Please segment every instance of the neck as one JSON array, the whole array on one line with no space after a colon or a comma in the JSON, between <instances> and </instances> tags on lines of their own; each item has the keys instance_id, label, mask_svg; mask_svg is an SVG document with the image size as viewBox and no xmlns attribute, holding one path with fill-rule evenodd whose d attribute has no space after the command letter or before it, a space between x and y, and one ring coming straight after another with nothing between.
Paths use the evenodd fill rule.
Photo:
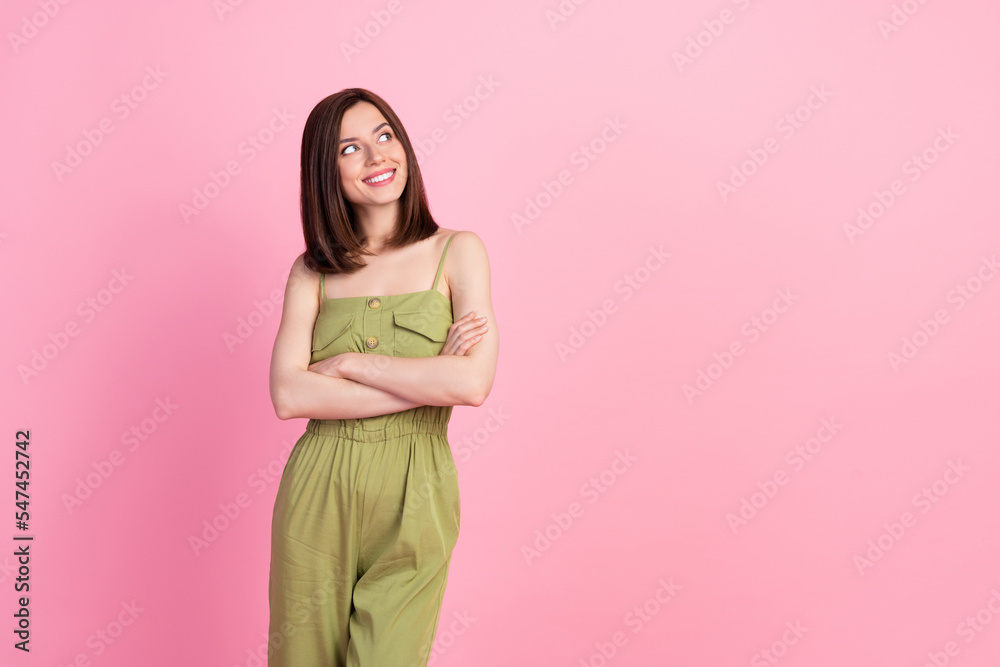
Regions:
<instances>
[{"instance_id":1,"label":"neck","mask_svg":"<svg viewBox=\"0 0 1000 667\"><path fill-rule=\"evenodd\" d=\"M355 207L356 219L360 228L367 240L366 249L377 254L381 251L385 243L395 230L399 207L398 200L383 205L375 206L365 206Z\"/></svg>"}]
</instances>

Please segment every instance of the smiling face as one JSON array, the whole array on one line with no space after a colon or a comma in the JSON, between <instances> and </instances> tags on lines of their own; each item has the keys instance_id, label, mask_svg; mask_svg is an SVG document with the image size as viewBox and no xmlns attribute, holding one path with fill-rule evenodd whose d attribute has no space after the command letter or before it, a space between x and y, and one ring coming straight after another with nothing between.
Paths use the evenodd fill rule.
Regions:
<instances>
[{"instance_id":1,"label":"smiling face","mask_svg":"<svg viewBox=\"0 0 1000 667\"><path fill-rule=\"evenodd\" d=\"M338 145L338 165L341 188L345 198L356 207L393 205L400 199L407 181L407 166L405 149L386 119L375 106L367 102L359 102L345 111L341 123L340 139Z\"/></svg>"}]
</instances>

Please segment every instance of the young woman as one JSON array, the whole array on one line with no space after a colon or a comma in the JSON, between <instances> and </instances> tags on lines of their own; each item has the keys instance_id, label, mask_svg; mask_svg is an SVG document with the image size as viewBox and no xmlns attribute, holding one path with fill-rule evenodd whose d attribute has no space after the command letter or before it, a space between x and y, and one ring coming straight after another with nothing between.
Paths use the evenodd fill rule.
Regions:
<instances>
[{"instance_id":1,"label":"young woman","mask_svg":"<svg viewBox=\"0 0 1000 667\"><path fill-rule=\"evenodd\" d=\"M498 356L498 338L490 296L490 273L487 251L476 233L438 228L429 211L419 169L409 138L395 113L378 95L353 87L322 99L305 122L301 158L301 210L306 251L293 261L270 366L270 396L279 419L309 418L284 468L273 512L269 591L269 667L399 667L426 666L438 623L451 557L459 532L460 506L456 470L446 431L454 405L480 406L491 392Z\"/></svg>"}]
</instances>

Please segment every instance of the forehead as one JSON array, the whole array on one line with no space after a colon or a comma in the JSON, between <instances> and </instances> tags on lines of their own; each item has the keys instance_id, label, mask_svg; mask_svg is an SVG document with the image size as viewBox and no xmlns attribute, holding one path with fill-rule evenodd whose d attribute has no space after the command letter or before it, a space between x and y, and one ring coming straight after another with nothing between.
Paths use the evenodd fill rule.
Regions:
<instances>
[{"instance_id":1,"label":"forehead","mask_svg":"<svg viewBox=\"0 0 1000 667\"><path fill-rule=\"evenodd\" d=\"M345 110L342 122L342 126L352 132L356 130L366 134L370 132L378 125L383 122L388 122L379 109L370 103L361 101L357 103Z\"/></svg>"}]
</instances>

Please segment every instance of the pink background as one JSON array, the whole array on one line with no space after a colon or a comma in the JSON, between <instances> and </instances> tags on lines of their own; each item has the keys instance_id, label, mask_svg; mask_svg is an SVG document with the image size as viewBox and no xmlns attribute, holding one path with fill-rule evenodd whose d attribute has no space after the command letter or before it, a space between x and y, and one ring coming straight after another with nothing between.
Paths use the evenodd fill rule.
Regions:
<instances>
[{"instance_id":1,"label":"pink background","mask_svg":"<svg viewBox=\"0 0 1000 667\"><path fill-rule=\"evenodd\" d=\"M4 665L258 665L266 635L270 517L283 461L306 421L278 421L268 398L268 367L287 269L304 248L298 211L298 154L304 120L318 100L345 87L364 86L386 97L418 144L432 210L441 226L477 232L489 250L501 353L496 382L485 406L456 408L450 431L462 489L462 522L431 665L996 665L1000 654L1000 463L996 422L1000 328L997 206L999 6L992 2L686 2L409 2L71 2L15 0L3 3L3 219L0 227L3 291L3 517L0 580ZM31 654L13 650L15 535L31 534ZM31 430L30 528L13 527L15 430ZM735 172L745 174L726 198L718 189ZM876 215L852 234L861 207ZM80 483L90 495L68 506ZM37 352L40 371L22 378Z\"/></svg>"}]
</instances>

